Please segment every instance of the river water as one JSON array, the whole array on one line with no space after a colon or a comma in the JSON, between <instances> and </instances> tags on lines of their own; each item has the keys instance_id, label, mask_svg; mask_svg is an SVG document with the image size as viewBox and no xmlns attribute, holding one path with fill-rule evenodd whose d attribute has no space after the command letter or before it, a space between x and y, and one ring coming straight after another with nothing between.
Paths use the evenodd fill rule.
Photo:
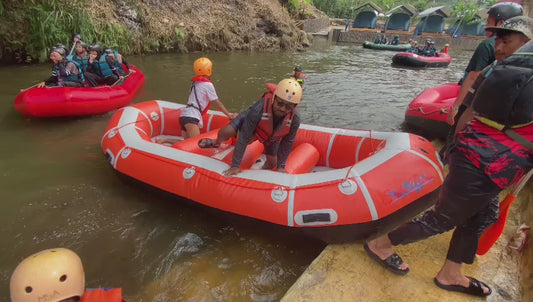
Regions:
<instances>
[{"instance_id":1,"label":"river water","mask_svg":"<svg viewBox=\"0 0 533 302\"><path fill-rule=\"evenodd\" d=\"M50 73L49 65L0 67L0 135L3 139L0 150L0 228L2 232L0 250L1 301L8 301L8 284L11 273L20 261L31 254L46 248L67 247L78 253L84 262L87 287L122 287L127 301L278 301L310 263L324 249L324 244L307 238L295 238L271 230L268 226L236 221L219 212L195 206L190 202L156 192L138 184L122 180L109 166L100 148L100 141L112 113L81 118L41 119L24 118L14 109L13 102L18 91L48 77ZM315 39L313 46L304 53L208 53L214 64L213 81L221 100L231 112L241 111L257 100L264 91L265 82L277 82L290 73L296 64L300 64L308 78L303 102L300 107L304 124L400 132L407 104L425 88L459 80L471 54L451 51L454 60L449 67L433 69L408 69L390 66L394 52L363 49L360 44L333 44L322 39ZM147 82L133 102L157 99L184 103L188 94L193 61L202 54L171 54L126 58L144 72Z\"/></svg>"}]
</instances>

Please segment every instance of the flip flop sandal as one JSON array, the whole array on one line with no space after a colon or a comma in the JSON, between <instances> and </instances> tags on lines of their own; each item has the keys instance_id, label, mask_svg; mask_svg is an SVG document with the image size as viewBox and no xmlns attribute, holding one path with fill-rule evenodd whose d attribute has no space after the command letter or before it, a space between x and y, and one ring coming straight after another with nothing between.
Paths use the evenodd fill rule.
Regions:
<instances>
[{"instance_id":1,"label":"flip flop sandal","mask_svg":"<svg viewBox=\"0 0 533 302\"><path fill-rule=\"evenodd\" d=\"M376 254L372 251L370 249L366 243L365 242L364 247L364 248L367 254L373 259L379 263L387 269L392 272L400 275L404 275L408 273L409 272L409 268L405 269L400 269L400 265L404 262L403 261L399 255L395 253L387 258L386 259L382 259Z\"/></svg>"},{"instance_id":2,"label":"flip flop sandal","mask_svg":"<svg viewBox=\"0 0 533 302\"><path fill-rule=\"evenodd\" d=\"M435 284L442 289L450 291L463 293L475 296L485 297L491 294L492 290L487 284L472 277L466 276L470 281L469 287L465 287L460 285L445 285L441 283L435 277L434 280ZM486 294L483 290L483 287L487 287L489 291Z\"/></svg>"},{"instance_id":3,"label":"flip flop sandal","mask_svg":"<svg viewBox=\"0 0 533 302\"><path fill-rule=\"evenodd\" d=\"M216 144L215 145L215 140L207 138L203 138L198 141L198 146L201 148L217 148L221 146Z\"/></svg>"}]
</instances>

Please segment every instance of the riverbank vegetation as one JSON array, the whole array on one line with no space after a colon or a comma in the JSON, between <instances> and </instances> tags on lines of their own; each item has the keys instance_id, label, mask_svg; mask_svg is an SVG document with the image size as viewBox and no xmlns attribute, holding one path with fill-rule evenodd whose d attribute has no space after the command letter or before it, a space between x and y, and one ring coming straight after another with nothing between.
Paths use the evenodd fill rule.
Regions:
<instances>
[{"instance_id":1,"label":"riverbank vegetation","mask_svg":"<svg viewBox=\"0 0 533 302\"><path fill-rule=\"evenodd\" d=\"M80 33L87 44L97 42L107 47L111 47L126 55L135 54L169 52L255 50L300 50L309 45L309 37L297 27L297 18L314 18L320 13L311 4L310 0L235 0L231 1L187 0L1 0L0 4L0 63L47 62L48 50L58 42L69 46L74 33Z\"/></svg>"}]
</instances>

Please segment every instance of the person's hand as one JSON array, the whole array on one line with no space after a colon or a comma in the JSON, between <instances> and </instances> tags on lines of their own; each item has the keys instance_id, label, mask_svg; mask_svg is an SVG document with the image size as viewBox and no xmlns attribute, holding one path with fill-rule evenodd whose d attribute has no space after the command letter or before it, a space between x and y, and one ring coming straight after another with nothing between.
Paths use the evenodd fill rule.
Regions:
<instances>
[{"instance_id":1,"label":"person's hand","mask_svg":"<svg viewBox=\"0 0 533 302\"><path fill-rule=\"evenodd\" d=\"M135 73L136 71L132 69L129 69L129 74Z\"/></svg>"},{"instance_id":2,"label":"person's hand","mask_svg":"<svg viewBox=\"0 0 533 302\"><path fill-rule=\"evenodd\" d=\"M452 106L449 111L447 117L447 123L450 125L454 125L455 121L455 117L457 113L457 107L453 106Z\"/></svg>"},{"instance_id":3,"label":"person's hand","mask_svg":"<svg viewBox=\"0 0 533 302\"><path fill-rule=\"evenodd\" d=\"M124 78L124 76L120 76L119 79L119 80L123 80Z\"/></svg>"},{"instance_id":4,"label":"person's hand","mask_svg":"<svg viewBox=\"0 0 533 302\"><path fill-rule=\"evenodd\" d=\"M223 175L227 177L233 176L241 172L240 168L236 167L232 167L234 168L231 168L223 172Z\"/></svg>"},{"instance_id":5,"label":"person's hand","mask_svg":"<svg viewBox=\"0 0 533 302\"><path fill-rule=\"evenodd\" d=\"M45 82L44 81L39 83L38 83L36 87L41 88L45 87Z\"/></svg>"},{"instance_id":6,"label":"person's hand","mask_svg":"<svg viewBox=\"0 0 533 302\"><path fill-rule=\"evenodd\" d=\"M238 115L238 113L229 113L228 117L231 119L233 119L237 117Z\"/></svg>"}]
</instances>

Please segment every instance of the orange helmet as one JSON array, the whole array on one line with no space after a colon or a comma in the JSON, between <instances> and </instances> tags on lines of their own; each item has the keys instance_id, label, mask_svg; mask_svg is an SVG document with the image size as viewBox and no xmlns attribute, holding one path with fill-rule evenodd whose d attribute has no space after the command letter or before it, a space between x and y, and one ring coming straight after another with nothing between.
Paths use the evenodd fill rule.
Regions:
<instances>
[{"instance_id":1,"label":"orange helmet","mask_svg":"<svg viewBox=\"0 0 533 302\"><path fill-rule=\"evenodd\" d=\"M301 102L302 94L302 88L296 80L292 79L284 79L279 82L275 91L275 95L283 100L291 103L298 104Z\"/></svg>"},{"instance_id":2,"label":"orange helmet","mask_svg":"<svg viewBox=\"0 0 533 302\"><path fill-rule=\"evenodd\" d=\"M11 277L10 284L10 294L12 302L36 302L40 301L57 302L69 298L83 295L85 288L85 279L84 272L81 260L78 255L69 249L58 248L45 250L32 255L23 260L16 268Z\"/></svg>"},{"instance_id":3,"label":"orange helmet","mask_svg":"<svg viewBox=\"0 0 533 302\"><path fill-rule=\"evenodd\" d=\"M209 59L205 57L201 57L194 62L193 67L194 71L197 76L208 76L208 77L212 75L212 63Z\"/></svg>"}]
</instances>

